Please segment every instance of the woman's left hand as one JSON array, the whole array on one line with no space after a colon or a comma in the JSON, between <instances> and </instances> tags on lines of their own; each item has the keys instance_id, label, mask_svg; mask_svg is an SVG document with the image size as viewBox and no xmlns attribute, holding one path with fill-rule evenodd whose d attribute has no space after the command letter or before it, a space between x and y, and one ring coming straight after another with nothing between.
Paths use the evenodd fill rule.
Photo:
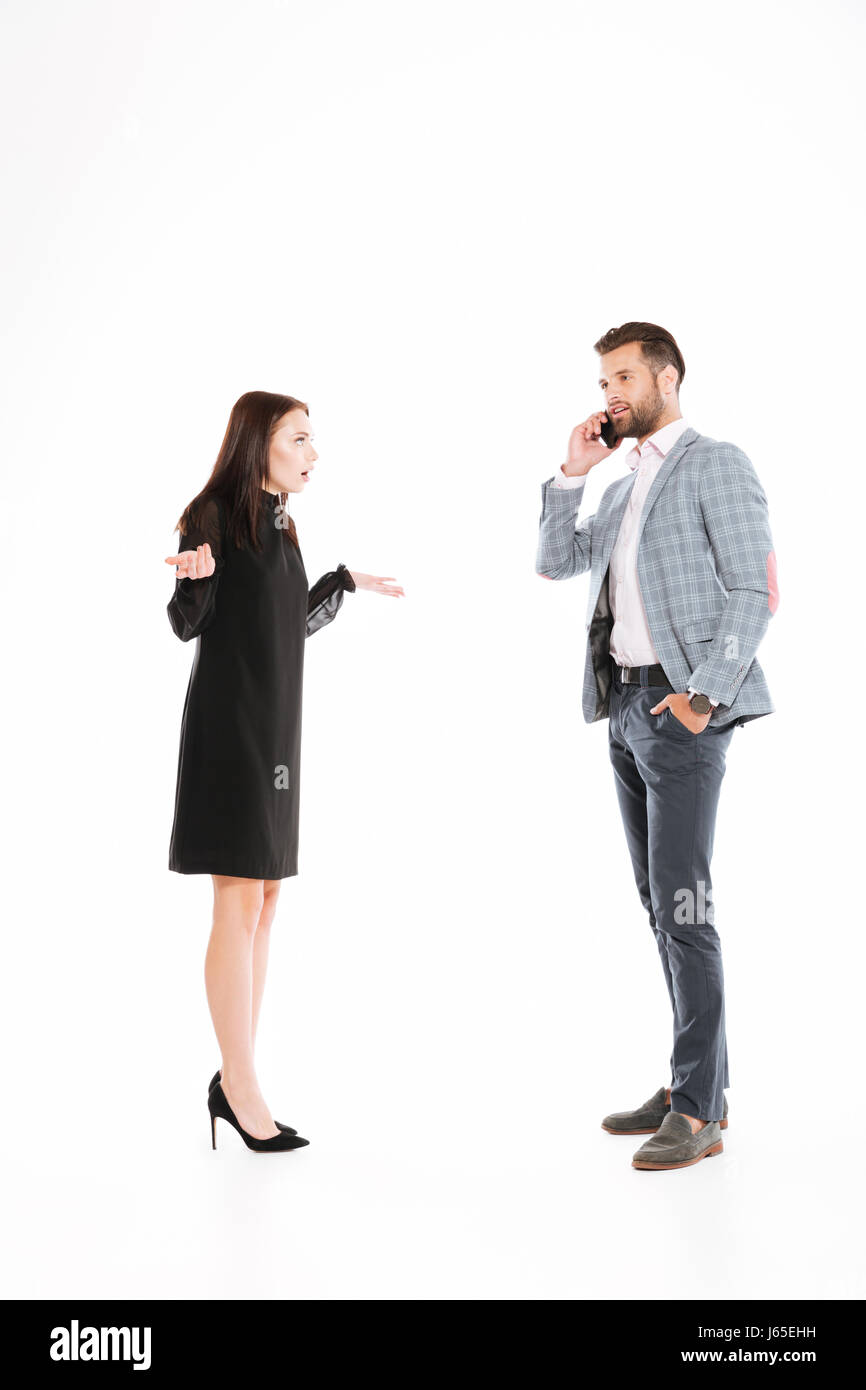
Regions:
<instances>
[{"instance_id":1,"label":"woman's left hand","mask_svg":"<svg viewBox=\"0 0 866 1390\"><path fill-rule=\"evenodd\" d=\"M363 589L382 594L393 596L405 596L403 588L395 583L393 576L384 577L355 572L349 571L357 589Z\"/></svg>"}]
</instances>

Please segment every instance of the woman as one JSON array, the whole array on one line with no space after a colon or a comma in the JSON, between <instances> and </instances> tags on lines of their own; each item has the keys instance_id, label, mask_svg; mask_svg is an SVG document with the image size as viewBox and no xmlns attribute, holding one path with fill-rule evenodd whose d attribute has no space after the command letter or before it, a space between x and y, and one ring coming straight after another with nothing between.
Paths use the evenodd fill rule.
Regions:
<instances>
[{"instance_id":1,"label":"woman","mask_svg":"<svg viewBox=\"0 0 866 1390\"><path fill-rule=\"evenodd\" d=\"M165 560L177 568L175 592L167 607L172 628L181 640L198 639L182 719L176 799L168 867L178 873L211 873L214 887L213 923L205 963L206 991L223 1064L212 1080L208 1100L213 1148L217 1116L236 1127L249 1148L264 1151L293 1149L309 1143L292 1128L275 1122L258 1085L254 1065L255 1036L265 980L269 941L281 880L297 874L302 677L306 638L334 619L346 593L360 588L397 597L404 591L388 579L350 571L342 563L309 588L294 524L287 511L288 494L304 490L316 459L306 404L290 396L249 391L235 403L211 478L180 517L181 552Z\"/></svg>"}]
</instances>

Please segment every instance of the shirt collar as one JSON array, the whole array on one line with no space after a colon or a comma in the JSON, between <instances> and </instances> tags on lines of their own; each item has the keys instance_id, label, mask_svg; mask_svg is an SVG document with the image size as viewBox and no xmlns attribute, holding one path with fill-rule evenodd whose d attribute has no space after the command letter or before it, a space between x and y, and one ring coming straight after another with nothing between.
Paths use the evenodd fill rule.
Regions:
<instances>
[{"instance_id":1,"label":"shirt collar","mask_svg":"<svg viewBox=\"0 0 866 1390\"><path fill-rule=\"evenodd\" d=\"M679 437L689 426L684 419L680 418L670 422L647 438L642 445L633 447L627 457L628 467L633 471L637 469L642 459L647 459L658 455L664 457Z\"/></svg>"}]
</instances>

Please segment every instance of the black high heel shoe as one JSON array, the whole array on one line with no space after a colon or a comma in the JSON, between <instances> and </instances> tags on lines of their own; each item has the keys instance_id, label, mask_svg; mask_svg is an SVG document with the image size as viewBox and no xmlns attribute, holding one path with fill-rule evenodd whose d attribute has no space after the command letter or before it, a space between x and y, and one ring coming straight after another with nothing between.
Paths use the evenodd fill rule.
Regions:
<instances>
[{"instance_id":1,"label":"black high heel shoe","mask_svg":"<svg viewBox=\"0 0 866 1390\"><path fill-rule=\"evenodd\" d=\"M248 1148L258 1152L286 1151L308 1145L309 1141L300 1136L283 1132L266 1139L259 1139L245 1131L239 1123L226 1098L219 1081L210 1092L208 1098L208 1107L211 1119L212 1147L216 1150L216 1119L221 1118L231 1124L241 1136Z\"/></svg>"},{"instance_id":2,"label":"black high heel shoe","mask_svg":"<svg viewBox=\"0 0 866 1390\"><path fill-rule=\"evenodd\" d=\"M215 1086L221 1082L221 1071L217 1070L209 1084L208 1091L209 1096ZM280 1122L274 1121L278 1129L290 1135L297 1135L297 1130Z\"/></svg>"}]
</instances>

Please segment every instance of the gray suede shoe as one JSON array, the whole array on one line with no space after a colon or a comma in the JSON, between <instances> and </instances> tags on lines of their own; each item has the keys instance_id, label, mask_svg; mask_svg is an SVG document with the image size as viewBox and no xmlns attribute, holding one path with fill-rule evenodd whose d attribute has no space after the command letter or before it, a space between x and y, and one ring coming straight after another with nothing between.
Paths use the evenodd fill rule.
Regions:
<instances>
[{"instance_id":1,"label":"gray suede shoe","mask_svg":"<svg viewBox=\"0 0 866 1390\"><path fill-rule=\"evenodd\" d=\"M665 1170L689 1166L705 1158L723 1152L723 1144L719 1122L708 1122L698 1133L693 1133L686 1117L676 1112L668 1112L656 1134L639 1148L633 1156L632 1164L635 1168L651 1170Z\"/></svg>"},{"instance_id":2,"label":"gray suede shoe","mask_svg":"<svg viewBox=\"0 0 866 1390\"><path fill-rule=\"evenodd\" d=\"M665 1100L666 1087L662 1086L652 1097L636 1110L629 1112L617 1112L606 1116L602 1122L602 1128L613 1134L632 1134L655 1133L670 1110L670 1105ZM728 1125L728 1105L725 1097L723 1107L723 1117L720 1123L720 1128L725 1129Z\"/></svg>"}]
</instances>

